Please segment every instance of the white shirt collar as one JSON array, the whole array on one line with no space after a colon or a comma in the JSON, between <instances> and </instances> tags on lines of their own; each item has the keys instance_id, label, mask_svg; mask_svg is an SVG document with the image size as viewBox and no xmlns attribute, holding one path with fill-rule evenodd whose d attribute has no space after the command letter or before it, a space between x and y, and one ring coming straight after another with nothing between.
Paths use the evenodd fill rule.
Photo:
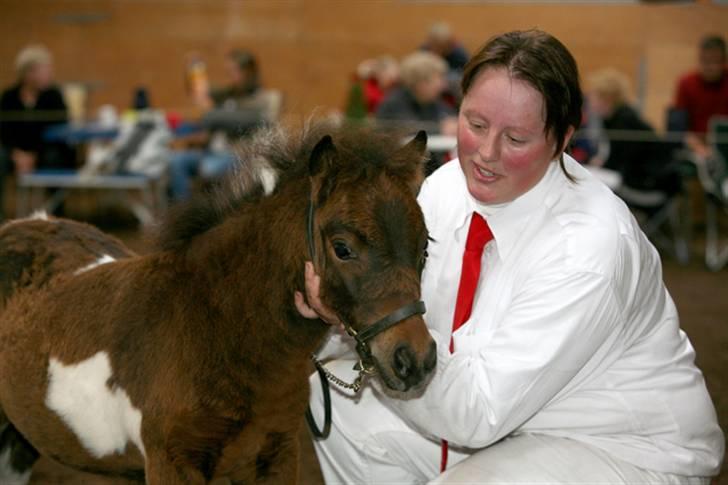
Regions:
<instances>
[{"instance_id":1,"label":"white shirt collar","mask_svg":"<svg viewBox=\"0 0 728 485\"><path fill-rule=\"evenodd\" d=\"M551 162L546 172L540 181L526 193L507 203L486 205L474 199L466 189L467 211L463 213L457 224L454 237L458 240L466 237L472 212L478 212L486 219L495 239L499 255L503 258L507 257L510 250L521 235L525 226L534 210L543 205L551 206L558 196L559 188L558 186L566 181L557 160ZM465 175L461 173L465 187Z\"/></svg>"}]
</instances>

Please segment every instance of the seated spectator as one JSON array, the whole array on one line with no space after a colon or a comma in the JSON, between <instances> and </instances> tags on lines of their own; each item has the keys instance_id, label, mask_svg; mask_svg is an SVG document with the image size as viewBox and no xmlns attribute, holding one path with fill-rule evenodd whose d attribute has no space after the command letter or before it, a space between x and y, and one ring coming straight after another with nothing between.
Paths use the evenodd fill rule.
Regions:
<instances>
[{"instance_id":1,"label":"seated spectator","mask_svg":"<svg viewBox=\"0 0 728 485\"><path fill-rule=\"evenodd\" d=\"M421 47L422 50L431 52L443 58L447 63L449 71L454 71L461 72L469 59L469 54L462 45L454 37L448 24L441 22L437 22L431 26L426 42Z\"/></svg>"},{"instance_id":2,"label":"seated spectator","mask_svg":"<svg viewBox=\"0 0 728 485\"><path fill-rule=\"evenodd\" d=\"M394 88L399 82L399 65L395 59L391 56L386 55L380 57L366 60L361 62L357 69L357 77L364 82L363 95L366 108L368 114L374 114L390 90Z\"/></svg>"},{"instance_id":3,"label":"seated spectator","mask_svg":"<svg viewBox=\"0 0 728 485\"><path fill-rule=\"evenodd\" d=\"M675 174L671 173L667 168L671 160L670 150L659 139L650 125L642 119L635 109L629 104L629 82L623 74L613 69L605 69L594 74L590 79L589 103L593 114L601 118L609 146L607 158L601 158L599 153L590 160L588 164L612 170L621 174L623 185L642 190L659 190L673 192L676 188Z\"/></svg>"},{"instance_id":4,"label":"seated spectator","mask_svg":"<svg viewBox=\"0 0 728 485\"><path fill-rule=\"evenodd\" d=\"M54 84L52 58L50 53L44 46L32 45L21 50L16 59L15 66L18 78L16 83L4 91L0 97L0 218L2 218L2 188L4 184L4 174L14 170L18 174L30 173L37 168L58 168L73 167L76 160L68 146L56 143L52 144L44 142L43 135L46 129L54 124L67 122L68 116L66 105L60 91Z\"/></svg>"},{"instance_id":5,"label":"seated spectator","mask_svg":"<svg viewBox=\"0 0 728 485\"><path fill-rule=\"evenodd\" d=\"M401 86L392 90L377 109L376 118L381 124L391 123L413 131L423 129L432 134L439 133L445 135L455 136L457 129L457 120L454 109L443 101L442 96L446 86L445 76L447 67L444 61L434 54L419 51L410 55L403 60L400 66ZM447 160L445 154L432 153L424 172L429 175Z\"/></svg>"},{"instance_id":6,"label":"seated spectator","mask_svg":"<svg viewBox=\"0 0 728 485\"><path fill-rule=\"evenodd\" d=\"M433 24L429 32L426 42L421 46L421 50L428 51L441 57L447 62L448 68L446 79L447 83L443 93L443 100L449 105L455 109L459 106L462 96L460 85L461 81L463 68L469 59L469 55L461 43L457 41L451 31L450 27L445 22L438 22Z\"/></svg>"},{"instance_id":7,"label":"seated spectator","mask_svg":"<svg viewBox=\"0 0 728 485\"><path fill-rule=\"evenodd\" d=\"M236 158L233 149L233 142L240 137L244 129L261 121L265 107L261 95L257 60L250 52L235 50L227 55L226 66L229 82L226 86L193 93L195 104L208 111L202 122L208 129L208 136L203 137L201 148L174 152L171 157L170 166L170 196L173 201L186 200L191 194L190 186L192 177L198 175L205 179L219 178L234 165Z\"/></svg>"},{"instance_id":8,"label":"seated spectator","mask_svg":"<svg viewBox=\"0 0 728 485\"><path fill-rule=\"evenodd\" d=\"M401 85L390 92L382 102L377 111L376 118L382 121L393 121L410 126L414 129L429 128L433 132L448 132L445 134L455 134L452 126L454 111L442 101L441 96L445 87L445 75L447 67L444 61L439 57L427 52L417 52L410 55L403 60L400 66Z\"/></svg>"},{"instance_id":9,"label":"seated spectator","mask_svg":"<svg viewBox=\"0 0 728 485\"><path fill-rule=\"evenodd\" d=\"M716 115L728 115L728 68L726 64L726 41L718 35L705 37L700 45L698 58L699 62L697 69L686 74L679 80L674 107L685 112L687 116L688 128L691 133L686 138L686 144L697 156L704 159L708 157L710 152L705 140L709 119Z\"/></svg>"}]
</instances>

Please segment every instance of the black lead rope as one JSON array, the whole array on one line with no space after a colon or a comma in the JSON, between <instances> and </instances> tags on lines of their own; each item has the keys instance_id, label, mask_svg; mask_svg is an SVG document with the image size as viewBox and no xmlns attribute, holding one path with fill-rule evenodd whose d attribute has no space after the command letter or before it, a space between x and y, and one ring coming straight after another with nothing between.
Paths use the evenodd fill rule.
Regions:
<instances>
[{"instance_id":1,"label":"black lead rope","mask_svg":"<svg viewBox=\"0 0 728 485\"><path fill-rule=\"evenodd\" d=\"M307 408L305 416L309 429L316 439L325 439L329 436L331 425L331 404L330 389L326 373L324 371L318 363L316 363L316 367L321 383L323 395L324 409L324 423L323 430L319 429L311 410L310 405Z\"/></svg>"},{"instance_id":2,"label":"black lead rope","mask_svg":"<svg viewBox=\"0 0 728 485\"><path fill-rule=\"evenodd\" d=\"M324 410L324 423L323 430L318 427L309 405L306 411L305 417L312 434L317 439L324 439L328 437L331 427L331 418L332 414L329 379L346 388L351 389L356 393L360 388L364 376L375 373L373 358L368 341L387 329L412 316L425 313L426 309L423 301L416 301L403 306L358 333L347 321L342 320L346 331L357 342L356 349L360 359L355 369L359 370L359 375L353 384L346 383L332 374L324 368L321 362L314 355L310 356L316 367L322 386ZM307 214L307 243L309 253L312 263L315 263L316 256L314 236L314 214L315 208L312 194L311 193Z\"/></svg>"},{"instance_id":3,"label":"black lead rope","mask_svg":"<svg viewBox=\"0 0 728 485\"><path fill-rule=\"evenodd\" d=\"M310 404L306 409L305 418L311 432L316 439L325 439L329 436L331 425L331 405L330 388L327 376L324 370L315 358L313 359L322 387L324 411L324 425L322 431L318 426L311 410ZM306 231L308 250L312 264L315 264L315 257L316 255L314 237L314 210L313 191L312 189L307 212Z\"/></svg>"}]
</instances>

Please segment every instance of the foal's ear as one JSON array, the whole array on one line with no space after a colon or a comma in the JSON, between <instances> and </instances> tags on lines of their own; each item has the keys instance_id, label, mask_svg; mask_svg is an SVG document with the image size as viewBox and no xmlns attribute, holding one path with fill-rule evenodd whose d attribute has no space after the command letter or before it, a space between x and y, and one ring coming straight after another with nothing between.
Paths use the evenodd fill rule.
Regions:
<instances>
[{"instance_id":1,"label":"foal's ear","mask_svg":"<svg viewBox=\"0 0 728 485\"><path fill-rule=\"evenodd\" d=\"M424 167L426 159L427 137L426 131L420 130L412 140L399 149L400 169L404 169L402 173L406 174L408 184L415 195L418 193L421 185L424 180Z\"/></svg>"},{"instance_id":2,"label":"foal's ear","mask_svg":"<svg viewBox=\"0 0 728 485\"><path fill-rule=\"evenodd\" d=\"M325 169L329 167L336 152L336 148L330 135L325 135L314 147L310 156L309 163L309 176L315 176L319 174Z\"/></svg>"},{"instance_id":3,"label":"foal's ear","mask_svg":"<svg viewBox=\"0 0 728 485\"><path fill-rule=\"evenodd\" d=\"M412 152L421 156L424 156L427 146L427 135L424 130L420 130L412 140L403 146L402 150Z\"/></svg>"}]
</instances>

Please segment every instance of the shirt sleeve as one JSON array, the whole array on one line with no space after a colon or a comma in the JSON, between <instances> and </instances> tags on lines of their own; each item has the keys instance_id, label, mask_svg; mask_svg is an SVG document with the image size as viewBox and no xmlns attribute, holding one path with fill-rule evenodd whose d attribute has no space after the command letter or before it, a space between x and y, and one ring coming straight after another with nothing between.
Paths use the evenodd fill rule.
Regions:
<instances>
[{"instance_id":1,"label":"shirt sleeve","mask_svg":"<svg viewBox=\"0 0 728 485\"><path fill-rule=\"evenodd\" d=\"M439 345L437 372L421 397L406 400L390 399L391 404L405 420L433 437L443 438L456 445L473 448L485 447L518 429L570 383L600 347L609 345L609 338L621 321L619 304L609 280L600 274L588 272L566 272L558 267L530 278L514 298L504 319L493 333L486 337L478 334L465 337L466 345L451 354ZM434 334L439 343L444 341Z\"/></svg>"}]
</instances>

